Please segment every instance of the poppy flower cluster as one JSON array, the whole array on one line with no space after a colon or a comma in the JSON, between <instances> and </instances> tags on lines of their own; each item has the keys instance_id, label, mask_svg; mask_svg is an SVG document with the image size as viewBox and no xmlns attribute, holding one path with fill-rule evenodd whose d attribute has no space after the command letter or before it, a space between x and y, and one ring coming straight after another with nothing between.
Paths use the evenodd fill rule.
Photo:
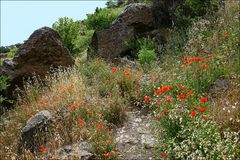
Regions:
<instances>
[{"instance_id":1,"label":"poppy flower cluster","mask_svg":"<svg viewBox=\"0 0 240 160\"><path fill-rule=\"evenodd\" d=\"M162 86L162 87L157 89L155 92L155 94L159 94L157 95L162 94L166 91L172 90L174 88L171 86Z\"/></svg>"}]
</instances>

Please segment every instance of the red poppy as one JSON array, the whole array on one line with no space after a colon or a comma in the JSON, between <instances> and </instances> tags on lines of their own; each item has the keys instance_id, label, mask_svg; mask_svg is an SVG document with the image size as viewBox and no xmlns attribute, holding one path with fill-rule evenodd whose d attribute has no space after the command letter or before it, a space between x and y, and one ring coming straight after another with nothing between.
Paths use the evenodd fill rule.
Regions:
<instances>
[{"instance_id":1,"label":"red poppy","mask_svg":"<svg viewBox=\"0 0 240 160\"><path fill-rule=\"evenodd\" d=\"M207 121L205 120L207 120L207 116L203 116L203 120Z\"/></svg>"},{"instance_id":2,"label":"red poppy","mask_svg":"<svg viewBox=\"0 0 240 160\"><path fill-rule=\"evenodd\" d=\"M77 104L73 103L72 105L71 103L71 109L76 109L77 108Z\"/></svg>"},{"instance_id":3,"label":"red poppy","mask_svg":"<svg viewBox=\"0 0 240 160\"><path fill-rule=\"evenodd\" d=\"M106 140L106 144L109 145L111 142L111 140Z\"/></svg>"},{"instance_id":4,"label":"red poppy","mask_svg":"<svg viewBox=\"0 0 240 160\"><path fill-rule=\"evenodd\" d=\"M166 86L162 86L161 90L162 88L162 92L166 92L164 91L168 90L168 87Z\"/></svg>"},{"instance_id":5,"label":"red poppy","mask_svg":"<svg viewBox=\"0 0 240 160\"><path fill-rule=\"evenodd\" d=\"M203 58L199 57L196 57L191 59L196 62L201 60Z\"/></svg>"},{"instance_id":6,"label":"red poppy","mask_svg":"<svg viewBox=\"0 0 240 160\"><path fill-rule=\"evenodd\" d=\"M89 111L88 114L94 114L94 112L93 111Z\"/></svg>"},{"instance_id":7,"label":"red poppy","mask_svg":"<svg viewBox=\"0 0 240 160\"><path fill-rule=\"evenodd\" d=\"M40 146L39 151L43 153L44 152L46 151L46 148L42 147L41 148Z\"/></svg>"},{"instance_id":8,"label":"red poppy","mask_svg":"<svg viewBox=\"0 0 240 160\"><path fill-rule=\"evenodd\" d=\"M162 153L162 158L165 158L163 159L167 158L167 154L166 153Z\"/></svg>"},{"instance_id":9,"label":"red poppy","mask_svg":"<svg viewBox=\"0 0 240 160\"><path fill-rule=\"evenodd\" d=\"M155 92L155 94L162 94L163 92L163 90L161 89L157 89Z\"/></svg>"},{"instance_id":10,"label":"red poppy","mask_svg":"<svg viewBox=\"0 0 240 160\"><path fill-rule=\"evenodd\" d=\"M135 84L136 86L140 86L140 82L138 81L136 81Z\"/></svg>"},{"instance_id":11,"label":"red poppy","mask_svg":"<svg viewBox=\"0 0 240 160\"><path fill-rule=\"evenodd\" d=\"M83 119L79 118L78 121L79 123L84 124L85 124L85 121Z\"/></svg>"},{"instance_id":12,"label":"red poppy","mask_svg":"<svg viewBox=\"0 0 240 160\"><path fill-rule=\"evenodd\" d=\"M205 69L206 67L205 63L202 63L201 66L201 68Z\"/></svg>"},{"instance_id":13,"label":"red poppy","mask_svg":"<svg viewBox=\"0 0 240 160\"><path fill-rule=\"evenodd\" d=\"M148 103L150 102L150 97L149 96L145 96L145 97L144 101Z\"/></svg>"},{"instance_id":14,"label":"red poppy","mask_svg":"<svg viewBox=\"0 0 240 160\"><path fill-rule=\"evenodd\" d=\"M114 132L110 131L107 131L106 134L112 134Z\"/></svg>"},{"instance_id":15,"label":"red poppy","mask_svg":"<svg viewBox=\"0 0 240 160\"><path fill-rule=\"evenodd\" d=\"M79 99L77 99L77 104L80 105L81 104L81 100Z\"/></svg>"},{"instance_id":16,"label":"red poppy","mask_svg":"<svg viewBox=\"0 0 240 160\"><path fill-rule=\"evenodd\" d=\"M161 120L161 118L160 114L157 114L156 117L158 120Z\"/></svg>"},{"instance_id":17,"label":"red poppy","mask_svg":"<svg viewBox=\"0 0 240 160\"><path fill-rule=\"evenodd\" d=\"M179 94L178 98L180 99L184 99L185 97L185 95L183 94Z\"/></svg>"},{"instance_id":18,"label":"red poppy","mask_svg":"<svg viewBox=\"0 0 240 160\"><path fill-rule=\"evenodd\" d=\"M191 90L187 92L186 97L188 97L194 92Z\"/></svg>"},{"instance_id":19,"label":"red poppy","mask_svg":"<svg viewBox=\"0 0 240 160\"><path fill-rule=\"evenodd\" d=\"M205 108L204 107L200 107L199 112L203 113L204 111L205 113Z\"/></svg>"},{"instance_id":20,"label":"red poppy","mask_svg":"<svg viewBox=\"0 0 240 160\"><path fill-rule=\"evenodd\" d=\"M111 69L112 73L113 73L117 71L117 68L113 68Z\"/></svg>"},{"instance_id":21,"label":"red poppy","mask_svg":"<svg viewBox=\"0 0 240 160\"><path fill-rule=\"evenodd\" d=\"M171 102L171 98L167 97L165 100L166 103L170 103Z\"/></svg>"},{"instance_id":22,"label":"red poppy","mask_svg":"<svg viewBox=\"0 0 240 160\"><path fill-rule=\"evenodd\" d=\"M109 158L110 156L109 152L108 154L107 152L105 155L104 153L104 157Z\"/></svg>"},{"instance_id":23,"label":"red poppy","mask_svg":"<svg viewBox=\"0 0 240 160\"><path fill-rule=\"evenodd\" d=\"M168 110L166 110L163 112L165 116L168 116L169 113Z\"/></svg>"},{"instance_id":24,"label":"red poppy","mask_svg":"<svg viewBox=\"0 0 240 160\"><path fill-rule=\"evenodd\" d=\"M191 110L191 117L195 117L197 113L194 109L192 112Z\"/></svg>"},{"instance_id":25,"label":"red poppy","mask_svg":"<svg viewBox=\"0 0 240 160\"><path fill-rule=\"evenodd\" d=\"M103 126L104 125L100 124L98 126L98 131L100 132L102 130Z\"/></svg>"},{"instance_id":26,"label":"red poppy","mask_svg":"<svg viewBox=\"0 0 240 160\"><path fill-rule=\"evenodd\" d=\"M161 102L157 101L155 103L156 106L160 105L160 103Z\"/></svg>"},{"instance_id":27,"label":"red poppy","mask_svg":"<svg viewBox=\"0 0 240 160\"><path fill-rule=\"evenodd\" d=\"M172 90L174 88L171 86L167 86L168 91L169 90Z\"/></svg>"},{"instance_id":28,"label":"red poppy","mask_svg":"<svg viewBox=\"0 0 240 160\"><path fill-rule=\"evenodd\" d=\"M206 103L207 99L206 97L202 97L200 100L201 103Z\"/></svg>"},{"instance_id":29,"label":"red poppy","mask_svg":"<svg viewBox=\"0 0 240 160\"><path fill-rule=\"evenodd\" d=\"M85 126L82 125L80 125L79 128L81 129Z\"/></svg>"},{"instance_id":30,"label":"red poppy","mask_svg":"<svg viewBox=\"0 0 240 160\"><path fill-rule=\"evenodd\" d=\"M185 90L184 89L184 86L180 86L179 89L181 91Z\"/></svg>"},{"instance_id":31,"label":"red poppy","mask_svg":"<svg viewBox=\"0 0 240 160\"><path fill-rule=\"evenodd\" d=\"M228 33L224 33L223 35L226 39L227 38L230 36Z\"/></svg>"}]
</instances>

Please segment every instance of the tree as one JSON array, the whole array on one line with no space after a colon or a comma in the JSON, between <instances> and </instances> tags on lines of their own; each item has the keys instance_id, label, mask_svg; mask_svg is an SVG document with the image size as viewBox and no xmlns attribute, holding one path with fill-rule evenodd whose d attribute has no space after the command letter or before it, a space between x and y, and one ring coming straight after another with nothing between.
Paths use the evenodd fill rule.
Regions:
<instances>
[{"instance_id":1,"label":"tree","mask_svg":"<svg viewBox=\"0 0 240 160\"><path fill-rule=\"evenodd\" d=\"M73 19L66 17L60 17L52 26L52 28L59 32L59 33L63 40L64 45L68 48L71 53L71 54L75 55L79 53L79 48L76 48L75 46L75 42L77 38L80 34L80 25L79 21L74 21Z\"/></svg>"}]
</instances>

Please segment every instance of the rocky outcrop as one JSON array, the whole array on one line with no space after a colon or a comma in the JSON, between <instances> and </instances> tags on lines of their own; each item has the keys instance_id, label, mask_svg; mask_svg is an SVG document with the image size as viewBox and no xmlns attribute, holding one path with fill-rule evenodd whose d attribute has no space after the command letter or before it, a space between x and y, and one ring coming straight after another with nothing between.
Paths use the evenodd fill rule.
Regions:
<instances>
[{"instance_id":1,"label":"rocky outcrop","mask_svg":"<svg viewBox=\"0 0 240 160\"><path fill-rule=\"evenodd\" d=\"M126 45L127 41L135 37L136 36L145 32L153 29L153 18L152 14L151 9L150 7L144 4L138 3L133 3L135 4L130 4L123 12L112 25L110 28L102 31L96 32L94 34L92 40L91 48L98 53L97 56L100 56L108 60L112 60L118 57L124 56L128 51L128 49ZM89 52L88 54L89 58L93 57Z\"/></svg>"},{"instance_id":2,"label":"rocky outcrop","mask_svg":"<svg viewBox=\"0 0 240 160\"><path fill-rule=\"evenodd\" d=\"M47 74L52 66L53 68L61 66L66 67L73 65L74 61L70 54L68 50L63 44L60 35L56 31L52 29L47 27L43 27L35 31L24 44L20 46L16 54L12 60L8 60L8 59L4 61L2 66L0 66L0 75L5 75L8 77L10 85L7 91L7 96L11 95L16 86L22 87L23 83L23 79L31 76L35 74L43 77Z\"/></svg>"},{"instance_id":3,"label":"rocky outcrop","mask_svg":"<svg viewBox=\"0 0 240 160\"><path fill-rule=\"evenodd\" d=\"M40 146L46 143L48 138L51 137L47 134L49 131L50 125L53 119L53 117L51 113L49 111L45 110L38 113L32 117L27 121L26 125L22 130L21 140L18 147L18 154L20 155L22 154L24 150L30 150L33 152L38 152Z\"/></svg>"},{"instance_id":4,"label":"rocky outcrop","mask_svg":"<svg viewBox=\"0 0 240 160\"><path fill-rule=\"evenodd\" d=\"M152 10L154 18L155 23L155 27L159 28L160 27L168 27L174 24L175 18L174 11L175 13L176 8L184 2L184 0L153 0L152 6Z\"/></svg>"},{"instance_id":5,"label":"rocky outcrop","mask_svg":"<svg viewBox=\"0 0 240 160\"><path fill-rule=\"evenodd\" d=\"M7 58L7 53L0 53L0 60L2 58L3 59Z\"/></svg>"},{"instance_id":6,"label":"rocky outcrop","mask_svg":"<svg viewBox=\"0 0 240 160\"><path fill-rule=\"evenodd\" d=\"M83 141L75 144L69 145L67 145L62 147L50 156L55 158L56 159L73 159L84 160L88 160L95 159L95 155L92 153L94 153L92 145L87 142Z\"/></svg>"}]
</instances>

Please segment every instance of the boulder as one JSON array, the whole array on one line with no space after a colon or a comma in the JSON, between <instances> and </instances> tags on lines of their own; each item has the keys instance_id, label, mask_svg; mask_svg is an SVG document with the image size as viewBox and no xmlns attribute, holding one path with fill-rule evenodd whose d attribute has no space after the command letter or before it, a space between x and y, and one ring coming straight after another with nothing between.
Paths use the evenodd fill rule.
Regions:
<instances>
[{"instance_id":1,"label":"boulder","mask_svg":"<svg viewBox=\"0 0 240 160\"><path fill-rule=\"evenodd\" d=\"M208 91L211 96L212 97L214 98L224 96L222 95L226 94L226 92L230 89L231 85L230 81L225 79L217 79L217 80L213 82L213 84L209 87L209 91Z\"/></svg>"},{"instance_id":2,"label":"boulder","mask_svg":"<svg viewBox=\"0 0 240 160\"><path fill-rule=\"evenodd\" d=\"M70 66L74 64L74 60L71 56L67 48L63 44L62 40L60 36L56 31L52 29L47 27L43 27L35 31L24 44L20 46L16 53L16 54L12 60L4 60L3 64L0 68L0 74L8 77L10 85L7 90L8 96L12 94L12 92L17 86L21 87L23 84L23 79L29 77L33 75L40 75L38 76L43 77L48 73L50 68L53 67L53 68L61 66L66 67Z\"/></svg>"},{"instance_id":3,"label":"boulder","mask_svg":"<svg viewBox=\"0 0 240 160\"><path fill-rule=\"evenodd\" d=\"M116 58L124 56L128 51L128 49L126 45L127 41L128 41L136 36L145 32L153 29L153 22L154 22L152 14L151 9L150 7L144 4L140 3L133 3L135 4L130 4L116 20L115 20L110 28L97 32L95 32L92 38L91 48L96 52L99 53L96 55L104 58L108 60L113 60ZM90 58L94 57L89 50L88 54L88 58Z\"/></svg>"},{"instance_id":4,"label":"boulder","mask_svg":"<svg viewBox=\"0 0 240 160\"><path fill-rule=\"evenodd\" d=\"M94 50L98 52L98 56L100 56L108 60L112 60L117 57L124 55L128 50L127 46L126 45L126 41L134 37L135 33L134 27L128 26L127 26L124 24L117 24L119 25L115 25L110 28L96 33L96 31L94 34L92 40L92 47Z\"/></svg>"},{"instance_id":5,"label":"boulder","mask_svg":"<svg viewBox=\"0 0 240 160\"><path fill-rule=\"evenodd\" d=\"M55 152L52 156L57 159L74 159L83 160L87 160L96 159L93 157L95 157L93 153L94 153L92 145L87 142L83 141L75 144L69 145L67 145L62 147L56 151Z\"/></svg>"},{"instance_id":6,"label":"boulder","mask_svg":"<svg viewBox=\"0 0 240 160\"><path fill-rule=\"evenodd\" d=\"M166 0L153 0L152 7L152 11L154 18L155 22L155 26L156 28L163 27L168 27L174 24L175 18L175 17L174 13L178 6L182 4L186 0L170 0L172 1Z\"/></svg>"},{"instance_id":7,"label":"boulder","mask_svg":"<svg viewBox=\"0 0 240 160\"><path fill-rule=\"evenodd\" d=\"M43 110L30 118L27 122L25 126L22 130L21 138L20 142L18 146L18 154L20 155L22 154L24 150L30 150L33 152L38 152L39 148L46 143L49 137L48 133L50 129L50 125L53 120L53 116L52 115L49 111L45 110Z\"/></svg>"},{"instance_id":8,"label":"boulder","mask_svg":"<svg viewBox=\"0 0 240 160\"><path fill-rule=\"evenodd\" d=\"M0 53L0 59L3 58L1 59L7 58L7 53Z\"/></svg>"},{"instance_id":9,"label":"boulder","mask_svg":"<svg viewBox=\"0 0 240 160\"><path fill-rule=\"evenodd\" d=\"M137 33L142 33L153 29L153 23L154 21L151 9L148 5L141 3L135 3L128 5L128 6L123 12L116 20L117 21L113 22L113 25L123 24L127 26L133 26Z\"/></svg>"}]
</instances>

